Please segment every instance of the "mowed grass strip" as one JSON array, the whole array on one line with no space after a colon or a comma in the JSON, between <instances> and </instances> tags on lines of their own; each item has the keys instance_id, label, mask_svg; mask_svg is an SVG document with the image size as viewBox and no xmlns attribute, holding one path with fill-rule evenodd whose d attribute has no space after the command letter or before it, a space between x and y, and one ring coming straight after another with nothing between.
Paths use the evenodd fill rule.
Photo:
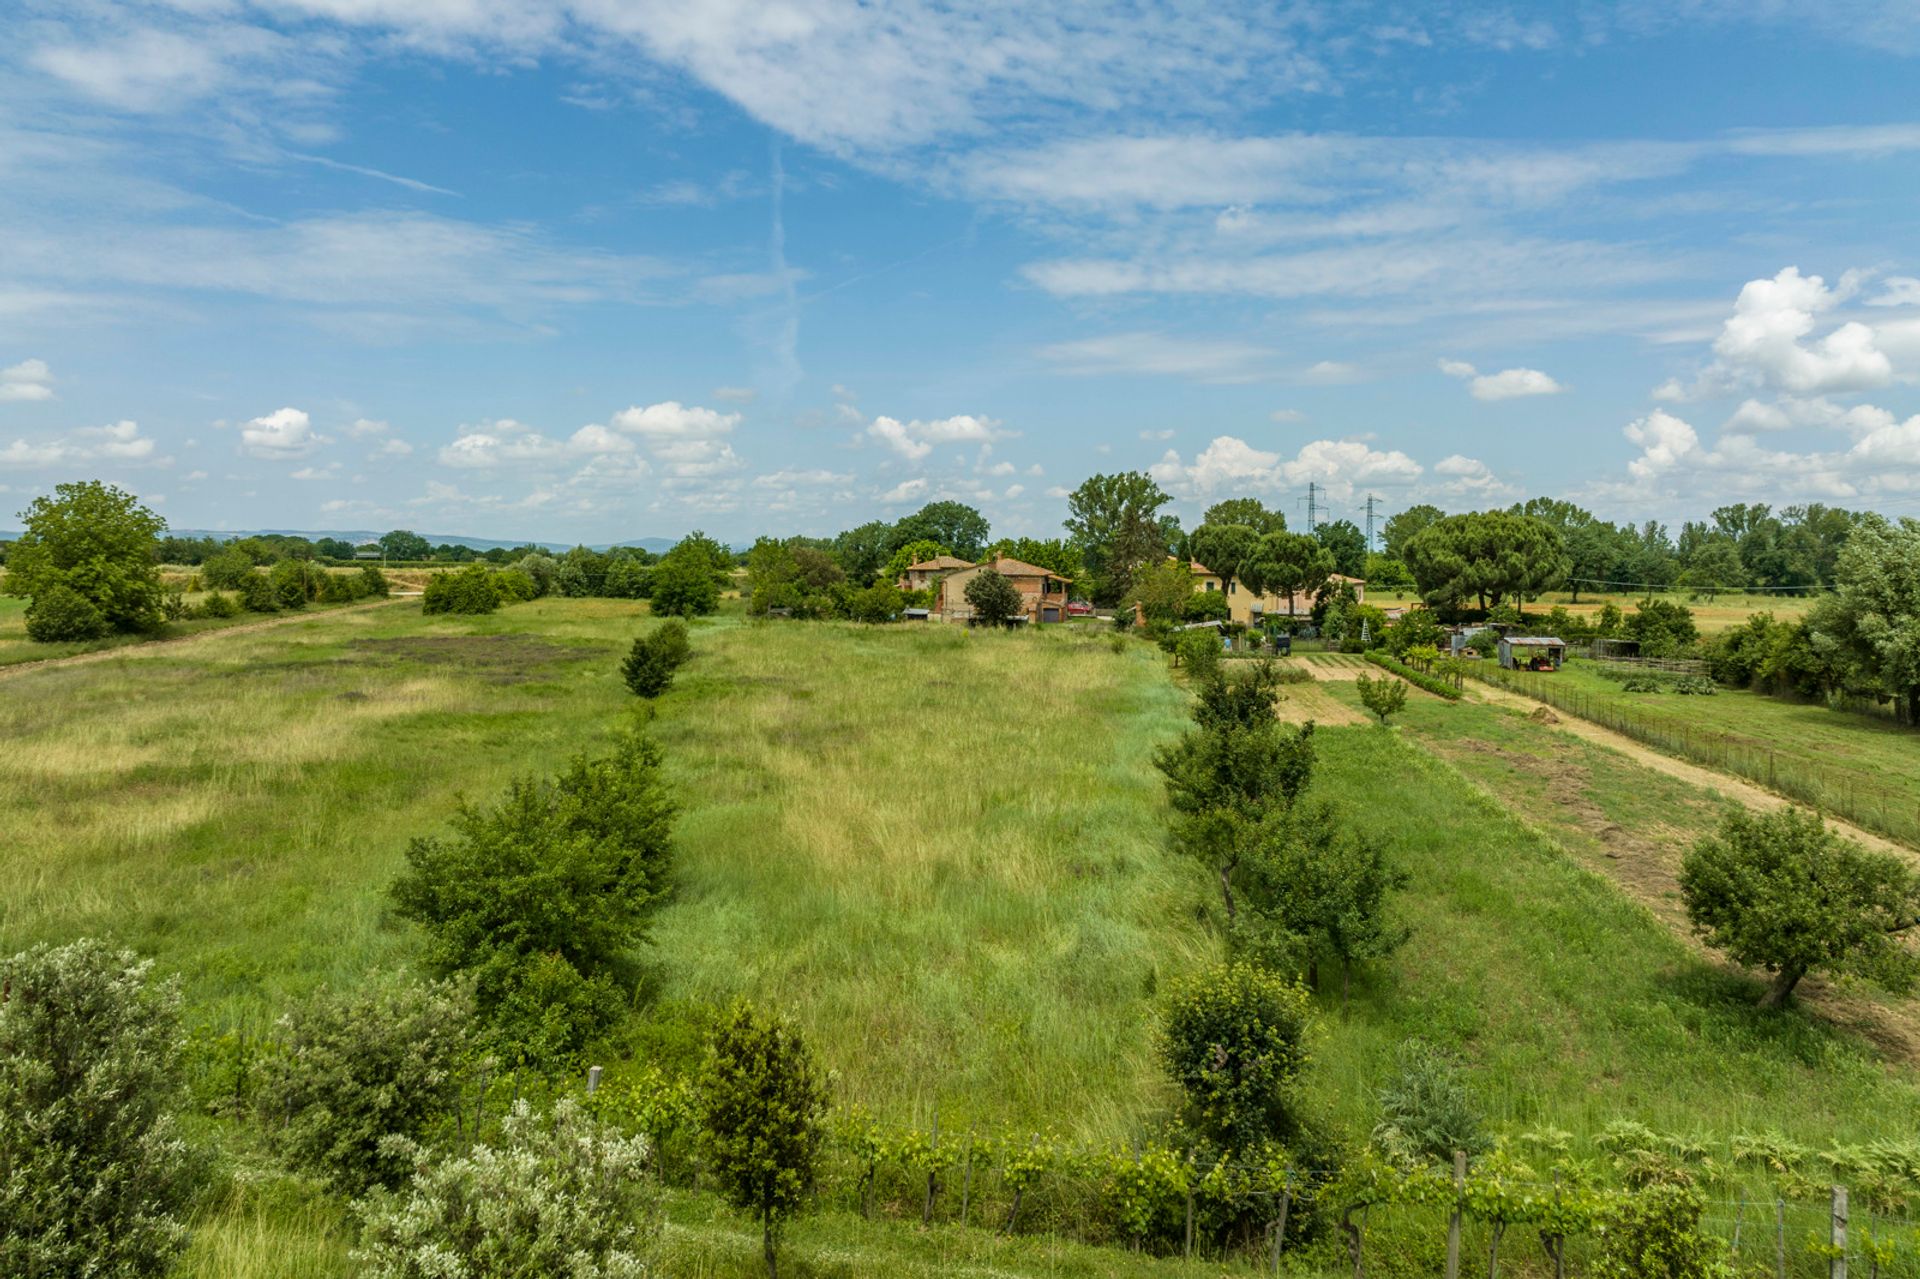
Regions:
<instances>
[{"instance_id":1,"label":"mowed grass strip","mask_svg":"<svg viewBox=\"0 0 1920 1279\"><path fill-rule=\"evenodd\" d=\"M1184 727L1187 696L1167 679L1161 655L1144 644L1115 655L1100 638L1057 632L1000 634L934 626L885 628L775 623L715 632L661 703L656 729L689 808L681 823L680 892L655 929L669 995L716 1002L740 993L793 1010L838 1075L840 1094L897 1121L928 1121L937 1108L945 1128L1046 1127L1086 1140L1131 1136L1166 1100L1150 1041L1154 1000L1161 983L1219 953L1195 919L1206 894L1203 872L1165 849L1165 807L1150 751Z\"/></svg>"},{"instance_id":2,"label":"mowed grass strip","mask_svg":"<svg viewBox=\"0 0 1920 1279\"><path fill-rule=\"evenodd\" d=\"M1794 1009L1780 1015L1756 1009L1754 984L1699 954L1611 882L1583 866L1544 829L1517 816L1393 729L1332 728L1321 735L1316 791L1341 801L1350 815L1387 842L1414 878L1400 902L1413 937L1392 960L1375 968L1344 1016L1331 1004L1310 1086L1350 1132L1364 1132L1374 1119L1375 1096L1401 1040L1421 1036L1461 1055L1497 1129L1512 1132L1548 1126L1591 1138L1612 1119L1632 1118L1665 1130L1724 1138L1774 1128L1817 1146L1910 1130L1920 1121L1920 1091L1909 1068L1886 1059L1869 1040ZM1411 716L1448 717L1458 708L1410 704Z\"/></svg>"}]
</instances>

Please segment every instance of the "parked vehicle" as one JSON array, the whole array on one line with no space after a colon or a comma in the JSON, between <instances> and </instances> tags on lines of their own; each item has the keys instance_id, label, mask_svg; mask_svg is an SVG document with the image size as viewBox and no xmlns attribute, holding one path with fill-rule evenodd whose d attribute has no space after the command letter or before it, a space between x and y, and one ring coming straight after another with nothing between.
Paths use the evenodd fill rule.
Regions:
<instances>
[{"instance_id":1,"label":"parked vehicle","mask_svg":"<svg viewBox=\"0 0 1920 1279\"><path fill-rule=\"evenodd\" d=\"M1082 599L1073 599L1068 602L1066 609L1069 616L1090 616L1094 611L1094 607L1089 601Z\"/></svg>"}]
</instances>

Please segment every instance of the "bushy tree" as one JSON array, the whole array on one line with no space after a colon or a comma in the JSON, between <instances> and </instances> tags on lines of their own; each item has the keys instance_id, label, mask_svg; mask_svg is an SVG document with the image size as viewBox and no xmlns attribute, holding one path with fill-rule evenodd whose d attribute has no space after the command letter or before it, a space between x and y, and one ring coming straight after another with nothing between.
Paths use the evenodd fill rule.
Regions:
<instances>
[{"instance_id":1,"label":"bushy tree","mask_svg":"<svg viewBox=\"0 0 1920 1279\"><path fill-rule=\"evenodd\" d=\"M109 629L106 619L92 602L65 584L57 582L43 588L31 601L26 613L25 626L29 639L39 642L65 642L93 640L106 635Z\"/></svg>"},{"instance_id":2,"label":"bushy tree","mask_svg":"<svg viewBox=\"0 0 1920 1279\"><path fill-rule=\"evenodd\" d=\"M697 1091L705 1148L728 1202L757 1216L763 1230L763 1251L770 1279L777 1275L778 1237L783 1224L806 1204L825 1134L826 1090L813 1056L798 1034L778 1017L760 1015L748 1003L736 1003L718 1026Z\"/></svg>"},{"instance_id":3,"label":"bushy tree","mask_svg":"<svg viewBox=\"0 0 1920 1279\"><path fill-rule=\"evenodd\" d=\"M1866 850L1834 834L1817 815L1790 807L1764 814L1738 809L1728 813L1716 834L1700 840L1683 860L1679 885L1690 921L1709 946L1725 951L1734 962L1773 974L1761 1006L1775 1008L1786 1002L1803 976L1818 971L1863 975L1895 990L1909 989L1920 974L1920 960L1898 940L1920 920L1920 882L1898 857Z\"/></svg>"},{"instance_id":4,"label":"bushy tree","mask_svg":"<svg viewBox=\"0 0 1920 1279\"><path fill-rule=\"evenodd\" d=\"M280 561L268 573L268 582L278 606L286 610L302 610L311 599L312 587L309 566L304 562L292 559Z\"/></svg>"},{"instance_id":5,"label":"bushy tree","mask_svg":"<svg viewBox=\"0 0 1920 1279\"><path fill-rule=\"evenodd\" d=\"M691 650L686 625L677 619L670 619L635 640L621 668L624 681L635 695L645 698L658 697L669 688L677 671L690 657Z\"/></svg>"},{"instance_id":6,"label":"bushy tree","mask_svg":"<svg viewBox=\"0 0 1920 1279\"><path fill-rule=\"evenodd\" d=\"M1263 827L1248 856L1245 880L1249 919L1240 931L1244 949L1255 959L1280 967L1290 958L1306 968L1309 987L1318 987L1320 962L1340 964L1343 1004L1347 997L1353 964L1390 955L1409 937L1391 907L1391 895L1407 885L1410 877L1391 861L1382 845L1341 820L1331 803L1302 804Z\"/></svg>"},{"instance_id":7,"label":"bushy tree","mask_svg":"<svg viewBox=\"0 0 1920 1279\"><path fill-rule=\"evenodd\" d=\"M495 570L483 562L475 562L457 570L435 572L428 577L423 595L422 612L429 614L487 614L498 609L502 601L502 594Z\"/></svg>"},{"instance_id":8,"label":"bushy tree","mask_svg":"<svg viewBox=\"0 0 1920 1279\"><path fill-rule=\"evenodd\" d=\"M1175 650L1191 681L1198 682L1218 676L1222 662L1222 643L1220 633L1209 626L1183 632Z\"/></svg>"},{"instance_id":9,"label":"bushy tree","mask_svg":"<svg viewBox=\"0 0 1920 1279\"><path fill-rule=\"evenodd\" d=\"M1154 763L1164 776L1169 802L1175 813L1174 845L1210 866L1220 881L1224 909L1231 924L1236 915L1235 872L1271 822L1288 811L1310 780L1313 763L1312 723L1293 730L1280 724L1274 707L1279 677L1271 662L1260 662L1241 675L1218 672L1199 683L1193 714L1195 726L1174 743L1156 752Z\"/></svg>"},{"instance_id":10,"label":"bushy tree","mask_svg":"<svg viewBox=\"0 0 1920 1279\"><path fill-rule=\"evenodd\" d=\"M107 630L122 632L152 631L163 623L163 591L155 560L156 539L166 528L165 521L123 490L95 481L59 484L52 495L37 497L21 515L25 529L8 551L6 593L35 600L60 586L76 594L97 612ZM67 624L86 615L63 604L43 609L43 617L58 612ZM42 631L62 629L47 622Z\"/></svg>"},{"instance_id":11,"label":"bushy tree","mask_svg":"<svg viewBox=\"0 0 1920 1279\"><path fill-rule=\"evenodd\" d=\"M1242 497L1221 500L1207 507L1202 516L1202 525L1242 525L1252 528L1257 536L1286 531L1286 520L1283 512L1265 507L1258 499ZM1193 558L1205 559L1196 553Z\"/></svg>"},{"instance_id":12,"label":"bushy tree","mask_svg":"<svg viewBox=\"0 0 1920 1279\"><path fill-rule=\"evenodd\" d=\"M609 598L628 599L642 598L643 589L649 585L650 570L631 554L615 553L608 558L602 585L602 593Z\"/></svg>"},{"instance_id":13,"label":"bushy tree","mask_svg":"<svg viewBox=\"0 0 1920 1279\"><path fill-rule=\"evenodd\" d=\"M1134 577L1132 586L1119 611L1130 612L1137 601L1148 623L1166 623L1183 619L1192 600L1207 593L1195 591L1192 574L1186 561L1173 558L1165 558L1142 569Z\"/></svg>"},{"instance_id":14,"label":"bushy tree","mask_svg":"<svg viewBox=\"0 0 1920 1279\"><path fill-rule=\"evenodd\" d=\"M1128 597L1138 572L1164 558L1168 550L1167 530L1160 524L1159 509L1172 499L1149 475L1139 471L1095 476L1083 482L1068 498L1069 515L1064 524L1093 579L1094 601L1110 605Z\"/></svg>"},{"instance_id":15,"label":"bushy tree","mask_svg":"<svg viewBox=\"0 0 1920 1279\"><path fill-rule=\"evenodd\" d=\"M1273 973L1242 963L1214 968L1176 983L1167 1000L1159 1044L1162 1061L1183 1095L1187 1123L1198 1134L1228 1151L1249 1151L1270 1140L1286 1140L1297 1119L1290 1112L1293 1084L1307 1061L1306 1041L1311 1007L1305 990Z\"/></svg>"},{"instance_id":16,"label":"bushy tree","mask_svg":"<svg viewBox=\"0 0 1920 1279\"><path fill-rule=\"evenodd\" d=\"M1600 1246L1594 1272L1598 1279L1729 1279L1732 1271L1726 1260L1726 1245L1704 1222L1705 1202L1700 1192L1690 1185L1668 1181L1648 1185L1619 1200L1602 1219L1599 1230Z\"/></svg>"},{"instance_id":17,"label":"bushy tree","mask_svg":"<svg viewBox=\"0 0 1920 1279\"><path fill-rule=\"evenodd\" d=\"M1876 515L1862 517L1837 557L1835 593L1817 606L1807 621L1820 646L1830 649L1844 665L1847 683L1892 702L1907 724L1920 726L1920 521L1905 517L1896 524Z\"/></svg>"},{"instance_id":18,"label":"bushy tree","mask_svg":"<svg viewBox=\"0 0 1920 1279\"><path fill-rule=\"evenodd\" d=\"M426 539L409 530L393 530L381 536L377 541L382 552L390 560L414 561L427 559L432 553L432 548Z\"/></svg>"},{"instance_id":19,"label":"bushy tree","mask_svg":"<svg viewBox=\"0 0 1920 1279\"><path fill-rule=\"evenodd\" d=\"M413 1179L401 1193L377 1193L356 1206L364 1230L354 1257L366 1279L455 1279L504 1279L508 1276L563 1276L567 1279L642 1279L651 1272L645 1263L658 1227L657 1203L646 1176L650 1152L645 1137L625 1136L589 1118L575 1102L563 1098L546 1117L537 1116L527 1101L516 1101L503 1122L499 1141L476 1146L463 1155L434 1155L417 1146L400 1146L414 1167Z\"/></svg>"},{"instance_id":20,"label":"bushy tree","mask_svg":"<svg viewBox=\"0 0 1920 1279\"><path fill-rule=\"evenodd\" d=\"M411 1169L406 1153L389 1138L423 1139L431 1125L451 1108L458 1095L457 1067L472 1017L471 993L452 983L430 985L390 984L343 994L323 992L281 1019L279 1049L265 1060L257 1097L270 1142L296 1167L320 1175L345 1195L360 1195L373 1186L396 1186Z\"/></svg>"},{"instance_id":21,"label":"bushy tree","mask_svg":"<svg viewBox=\"0 0 1920 1279\"><path fill-rule=\"evenodd\" d=\"M1699 633L1691 611L1677 601L1653 597L1640 601L1635 612L1625 617L1623 625L1626 636L1639 641L1641 655L1651 657L1669 657L1692 647L1698 639Z\"/></svg>"},{"instance_id":22,"label":"bushy tree","mask_svg":"<svg viewBox=\"0 0 1920 1279\"><path fill-rule=\"evenodd\" d=\"M1448 638L1432 611L1425 608L1414 608L1406 611L1387 631L1384 637L1385 646L1397 656L1404 658L1407 652L1414 647L1425 646L1441 649L1448 647Z\"/></svg>"},{"instance_id":23,"label":"bushy tree","mask_svg":"<svg viewBox=\"0 0 1920 1279\"><path fill-rule=\"evenodd\" d=\"M1333 557L1335 573L1353 577L1361 576L1366 566L1368 551L1365 535L1351 520L1337 519L1320 524L1313 533Z\"/></svg>"},{"instance_id":24,"label":"bushy tree","mask_svg":"<svg viewBox=\"0 0 1920 1279\"><path fill-rule=\"evenodd\" d=\"M164 1274L188 1241L187 1213L205 1164L180 1137L171 1111L180 1091L178 989L150 981L151 964L90 939L58 947L43 945L0 961L0 1274L26 1276L99 1276L103 1279L137 1279Z\"/></svg>"},{"instance_id":25,"label":"bushy tree","mask_svg":"<svg viewBox=\"0 0 1920 1279\"><path fill-rule=\"evenodd\" d=\"M946 500L929 503L917 512L900 520L894 528L899 543L919 540L930 541L951 549L953 554L969 560L979 560L990 534L990 524L977 509L957 501Z\"/></svg>"},{"instance_id":26,"label":"bushy tree","mask_svg":"<svg viewBox=\"0 0 1920 1279\"><path fill-rule=\"evenodd\" d=\"M548 595L555 590L558 566L553 558L543 553L531 553L515 561L511 566L526 573L535 583L537 597Z\"/></svg>"},{"instance_id":27,"label":"bushy tree","mask_svg":"<svg viewBox=\"0 0 1920 1279\"><path fill-rule=\"evenodd\" d=\"M847 613L851 620L869 623L884 623L894 620L905 606L902 591L890 581L881 581L848 596Z\"/></svg>"},{"instance_id":28,"label":"bushy tree","mask_svg":"<svg viewBox=\"0 0 1920 1279\"><path fill-rule=\"evenodd\" d=\"M993 626L1009 626L1023 611L1021 595L1005 576L990 568L979 570L966 586L964 594L976 621Z\"/></svg>"},{"instance_id":29,"label":"bushy tree","mask_svg":"<svg viewBox=\"0 0 1920 1279\"><path fill-rule=\"evenodd\" d=\"M1374 679L1361 674L1356 680L1356 687L1363 705L1371 713L1375 714L1383 726L1387 724L1389 717L1404 710L1407 698L1407 686L1404 682L1388 674Z\"/></svg>"},{"instance_id":30,"label":"bushy tree","mask_svg":"<svg viewBox=\"0 0 1920 1279\"><path fill-rule=\"evenodd\" d=\"M449 836L415 839L406 853L407 868L389 891L398 914L426 928L428 965L440 975L472 975L478 1007L509 1050L537 1041L547 1051L574 1051L603 1028L619 1006L617 978L625 974L628 953L643 939L645 924L666 886L674 809L662 777L659 748L642 737L627 735L604 757L576 756L567 770L552 780L516 779L494 806L461 802ZM560 1027L535 1023L553 1002L580 1012ZM555 998L532 1002L520 996L536 981Z\"/></svg>"},{"instance_id":31,"label":"bushy tree","mask_svg":"<svg viewBox=\"0 0 1920 1279\"><path fill-rule=\"evenodd\" d=\"M1221 592L1227 592L1242 576L1242 566L1253 556L1261 535L1253 526L1242 524L1225 524L1203 523L1192 531L1188 543L1188 551L1192 560L1200 563L1221 579Z\"/></svg>"},{"instance_id":32,"label":"bushy tree","mask_svg":"<svg viewBox=\"0 0 1920 1279\"><path fill-rule=\"evenodd\" d=\"M1291 621L1296 598L1317 593L1325 584L1334 567L1333 555L1314 536L1281 532L1263 536L1242 567L1242 577L1247 586L1257 594L1279 593L1287 597Z\"/></svg>"},{"instance_id":33,"label":"bushy tree","mask_svg":"<svg viewBox=\"0 0 1920 1279\"><path fill-rule=\"evenodd\" d=\"M203 583L210 588L231 590L239 588L244 578L253 575L256 567L253 557L236 545L229 544L205 560L200 567L200 573Z\"/></svg>"},{"instance_id":34,"label":"bushy tree","mask_svg":"<svg viewBox=\"0 0 1920 1279\"><path fill-rule=\"evenodd\" d=\"M1500 511L1485 511L1446 517L1430 524L1408 542L1401 553L1426 603L1438 609L1454 610L1475 599L1482 611L1510 596L1524 602L1566 577L1562 535L1550 524L1535 517Z\"/></svg>"},{"instance_id":35,"label":"bushy tree","mask_svg":"<svg viewBox=\"0 0 1920 1279\"><path fill-rule=\"evenodd\" d=\"M1445 512L1431 504L1417 504L1389 518L1385 523L1383 531L1383 545L1387 555L1404 561L1408 544L1429 526L1445 518Z\"/></svg>"},{"instance_id":36,"label":"bushy tree","mask_svg":"<svg viewBox=\"0 0 1920 1279\"><path fill-rule=\"evenodd\" d=\"M255 570L249 570L236 586L236 596L245 610L250 612L269 613L279 611L278 598L266 574Z\"/></svg>"},{"instance_id":37,"label":"bushy tree","mask_svg":"<svg viewBox=\"0 0 1920 1279\"><path fill-rule=\"evenodd\" d=\"M724 571L724 562L717 565L709 539L694 535L674 547L651 572L651 606L655 615L689 617L709 615L718 609L720 586L718 574Z\"/></svg>"}]
</instances>

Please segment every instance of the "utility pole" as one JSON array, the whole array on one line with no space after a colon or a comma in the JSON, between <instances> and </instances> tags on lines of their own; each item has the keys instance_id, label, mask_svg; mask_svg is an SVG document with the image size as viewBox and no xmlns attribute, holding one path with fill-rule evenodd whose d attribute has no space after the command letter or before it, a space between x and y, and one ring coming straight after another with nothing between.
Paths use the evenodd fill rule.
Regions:
<instances>
[{"instance_id":1,"label":"utility pole","mask_svg":"<svg viewBox=\"0 0 1920 1279\"><path fill-rule=\"evenodd\" d=\"M1307 530L1310 535L1316 530L1318 521L1317 508L1317 484L1310 480L1307 501Z\"/></svg>"},{"instance_id":2,"label":"utility pole","mask_svg":"<svg viewBox=\"0 0 1920 1279\"><path fill-rule=\"evenodd\" d=\"M1375 495L1369 494L1366 500L1366 543L1368 552L1372 553L1377 550L1375 543L1375 518L1376 506L1379 500Z\"/></svg>"}]
</instances>

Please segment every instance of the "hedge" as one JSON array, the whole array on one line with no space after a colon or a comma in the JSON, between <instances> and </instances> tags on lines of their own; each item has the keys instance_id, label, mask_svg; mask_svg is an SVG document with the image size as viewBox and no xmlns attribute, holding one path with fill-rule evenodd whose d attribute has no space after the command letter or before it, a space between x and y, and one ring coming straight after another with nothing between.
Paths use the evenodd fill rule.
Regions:
<instances>
[{"instance_id":1,"label":"hedge","mask_svg":"<svg viewBox=\"0 0 1920 1279\"><path fill-rule=\"evenodd\" d=\"M1461 690L1433 675L1419 671L1394 657L1384 650L1375 649L1365 653L1366 660L1398 675L1424 690L1451 701L1458 701L1462 696Z\"/></svg>"}]
</instances>

